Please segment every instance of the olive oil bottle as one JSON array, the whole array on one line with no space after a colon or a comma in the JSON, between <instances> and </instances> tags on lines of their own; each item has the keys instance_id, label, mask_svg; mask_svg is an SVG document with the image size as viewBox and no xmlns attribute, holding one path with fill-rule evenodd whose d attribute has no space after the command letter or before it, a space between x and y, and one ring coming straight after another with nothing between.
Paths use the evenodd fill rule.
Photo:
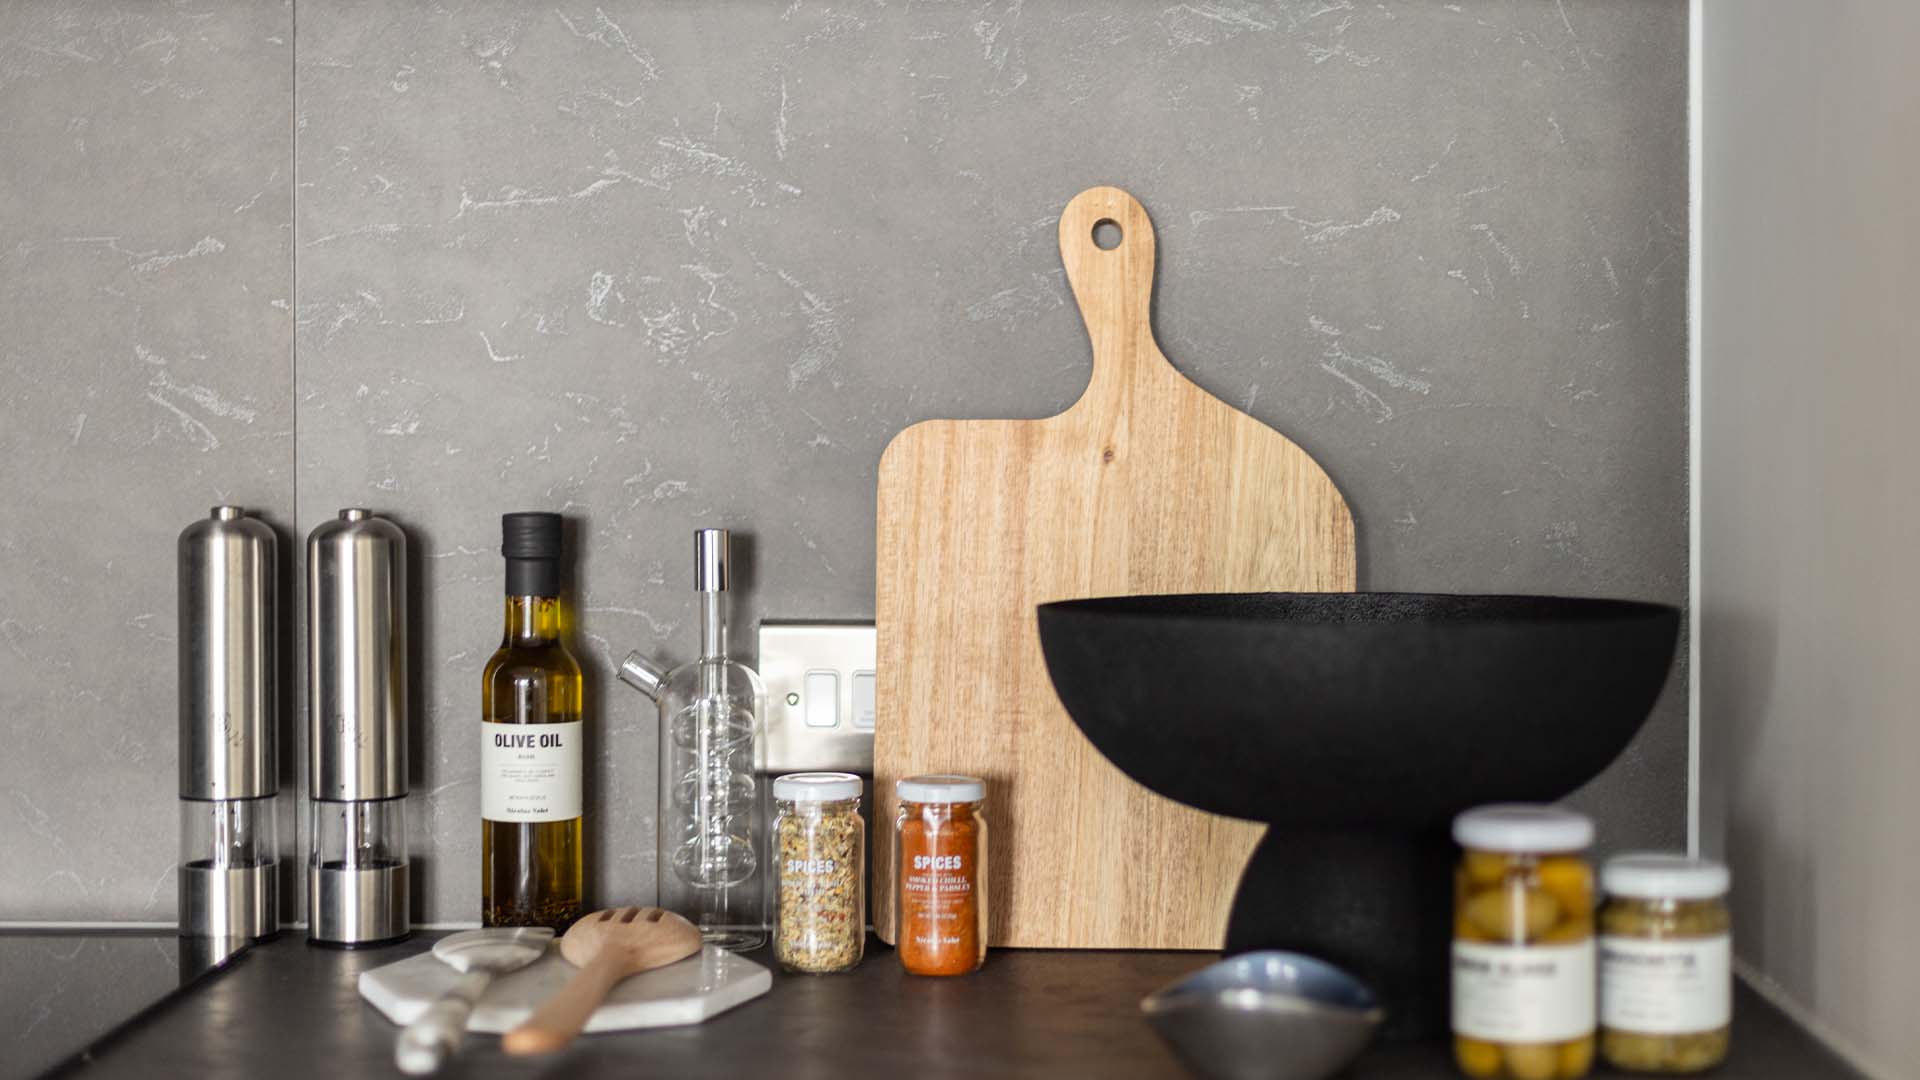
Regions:
<instances>
[{"instance_id":1,"label":"olive oil bottle","mask_svg":"<svg viewBox=\"0 0 1920 1080\"><path fill-rule=\"evenodd\" d=\"M563 644L563 631L571 621L560 602L561 518L553 513L504 514L502 555L506 557L505 626L503 641L484 669L481 765L482 841L482 921L484 926L546 926L562 931L583 913L584 861L582 788L583 742L581 668Z\"/></svg>"}]
</instances>

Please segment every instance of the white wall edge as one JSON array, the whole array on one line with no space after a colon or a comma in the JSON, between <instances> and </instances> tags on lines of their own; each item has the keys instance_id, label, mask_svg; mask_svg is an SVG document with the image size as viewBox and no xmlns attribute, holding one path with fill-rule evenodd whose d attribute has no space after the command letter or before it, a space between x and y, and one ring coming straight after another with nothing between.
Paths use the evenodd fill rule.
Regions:
<instances>
[{"instance_id":1,"label":"white wall edge","mask_svg":"<svg viewBox=\"0 0 1920 1080\"><path fill-rule=\"evenodd\" d=\"M1702 853L1701 818L1701 750L1702 500L1703 275L1704 87L1704 0L1690 0L1688 60L1689 103L1688 130L1688 212L1689 244L1687 305L1688 341L1688 578L1687 647L1688 653L1687 850L1696 857Z\"/></svg>"}]
</instances>

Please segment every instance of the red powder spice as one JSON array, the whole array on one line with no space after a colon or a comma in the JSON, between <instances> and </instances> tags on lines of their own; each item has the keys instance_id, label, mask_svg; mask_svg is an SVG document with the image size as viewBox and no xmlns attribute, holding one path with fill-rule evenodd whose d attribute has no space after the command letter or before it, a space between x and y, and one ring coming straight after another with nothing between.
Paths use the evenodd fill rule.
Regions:
<instances>
[{"instance_id":1,"label":"red powder spice","mask_svg":"<svg viewBox=\"0 0 1920 1080\"><path fill-rule=\"evenodd\" d=\"M986 952L987 897L986 892L987 833L979 802L903 802L897 824L896 909L895 943L900 962L909 973L924 975L963 975L979 969Z\"/></svg>"}]
</instances>

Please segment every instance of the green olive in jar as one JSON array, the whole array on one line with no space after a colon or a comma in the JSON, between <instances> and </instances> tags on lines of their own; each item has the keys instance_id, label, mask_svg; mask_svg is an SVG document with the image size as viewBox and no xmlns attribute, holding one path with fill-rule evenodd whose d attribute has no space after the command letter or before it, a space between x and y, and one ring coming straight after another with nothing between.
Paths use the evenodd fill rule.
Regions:
<instances>
[{"instance_id":1,"label":"green olive in jar","mask_svg":"<svg viewBox=\"0 0 1920 1080\"><path fill-rule=\"evenodd\" d=\"M1544 892L1527 888L1524 880L1516 879L1511 885L1490 887L1468 896L1465 908L1468 920L1491 941L1510 941L1535 939L1548 932L1561 921L1562 909L1555 899Z\"/></svg>"},{"instance_id":2,"label":"green olive in jar","mask_svg":"<svg viewBox=\"0 0 1920 1080\"><path fill-rule=\"evenodd\" d=\"M1571 1040L1560 1047L1559 1060L1560 1075L1564 1077L1576 1077L1583 1076L1590 1070L1595 1052L1595 1040L1590 1036L1582 1039Z\"/></svg>"},{"instance_id":3,"label":"green olive in jar","mask_svg":"<svg viewBox=\"0 0 1920 1080\"><path fill-rule=\"evenodd\" d=\"M1506 878L1513 862L1505 853L1473 851L1463 853L1461 869L1472 886L1487 886L1501 884Z\"/></svg>"},{"instance_id":4,"label":"green olive in jar","mask_svg":"<svg viewBox=\"0 0 1920 1080\"><path fill-rule=\"evenodd\" d=\"M1455 1036L1455 1055L1458 1066L1468 1076L1478 1078L1490 1078L1499 1076L1504 1063L1502 1048L1496 1044L1463 1036Z\"/></svg>"},{"instance_id":5,"label":"green olive in jar","mask_svg":"<svg viewBox=\"0 0 1920 1080\"><path fill-rule=\"evenodd\" d=\"M1516 1080L1555 1080L1559 1075L1559 1048L1555 1043L1538 1044L1513 1044L1505 1047L1504 1056L1508 1074Z\"/></svg>"},{"instance_id":6,"label":"green olive in jar","mask_svg":"<svg viewBox=\"0 0 1920 1080\"><path fill-rule=\"evenodd\" d=\"M1590 868L1584 859L1566 856L1558 856L1541 859L1534 874L1538 886L1557 901L1563 910L1569 912L1590 911L1593 904L1593 876Z\"/></svg>"}]
</instances>

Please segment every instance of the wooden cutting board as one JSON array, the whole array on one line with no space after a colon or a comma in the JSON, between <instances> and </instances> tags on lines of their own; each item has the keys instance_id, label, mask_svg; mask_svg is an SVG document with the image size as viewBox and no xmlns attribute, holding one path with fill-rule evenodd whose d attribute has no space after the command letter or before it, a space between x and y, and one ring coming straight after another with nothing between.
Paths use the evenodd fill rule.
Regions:
<instances>
[{"instance_id":1,"label":"wooden cutting board","mask_svg":"<svg viewBox=\"0 0 1920 1080\"><path fill-rule=\"evenodd\" d=\"M919 772L962 772L988 780L990 943L998 947L1220 948L1235 885L1262 827L1195 811L1149 792L1113 768L1076 729L1055 696L1040 650L1035 608L1050 601L1108 595L1196 592L1353 590L1355 581L1354 527L1345 500L1324 471L1293 442L1197 387L1174 369L1153 340L1149 317L1156 245L1146 210L1124 190L1099 186L1069 202L1058 226L1061 257L1092 342L1093 373L1086 393L1062 415L1039 420L925 421L897 434L882 456L878 482L876 812L885 837L895 814L894 781ZM882 845L875 859L874 924L891 941L892 860ZM1117 223L1121 240L1109 251L1095 244L1095 226Z\"/></svg>"}]
</instances>

